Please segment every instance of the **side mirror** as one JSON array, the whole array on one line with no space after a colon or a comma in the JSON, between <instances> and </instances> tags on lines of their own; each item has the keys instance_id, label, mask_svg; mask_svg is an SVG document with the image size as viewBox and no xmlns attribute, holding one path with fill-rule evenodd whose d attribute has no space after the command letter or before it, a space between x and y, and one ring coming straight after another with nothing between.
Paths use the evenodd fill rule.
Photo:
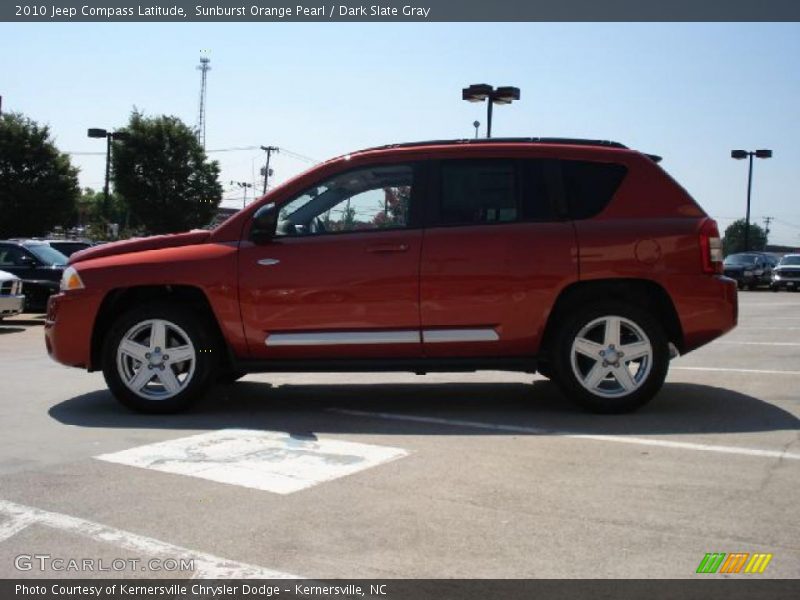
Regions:
<instances>
[{"instance_id":1,"label":"side mirror","mask_svg":"<svg viewBox=\"0 0 800 600\"><path fill-rule=\"evenodd\" d=\"M279 211L274 203L268 203L257 210L253 217L253 221L250 232L250 240L256 244L264 244L270 241L275 234L278 218Z\"/></svg>"}]
</instances>

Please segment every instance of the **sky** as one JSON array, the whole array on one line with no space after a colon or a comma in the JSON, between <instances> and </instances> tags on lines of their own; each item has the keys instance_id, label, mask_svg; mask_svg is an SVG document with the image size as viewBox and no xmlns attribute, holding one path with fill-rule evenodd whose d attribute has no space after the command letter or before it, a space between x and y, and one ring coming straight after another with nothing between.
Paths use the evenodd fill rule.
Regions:
<instances>
[{"instance_id":1,"label":"sky","mask_svg":"<svg viewBox=\"0 0 800 600\"><path fill-rule=\"evenodd\" d=\"M320 161L362 148L405 141L474 137L473 121L478 120L484 135L485 105L461 101L461 89L472 82L521 87L521 101L494 109L493 136L547 136L610 139L664 158L662 164L724 228L746 212L747 163L729 158L731 149L773 149L774 158L755 162L751 214L756 223L772 216L770 243L800 245L800 23L679 24L671 23L592 24L504 23L252 23L1 23L0 28L0 90L3 111L17 111L49 126L59 149L72 153L83 187L102 188L104 172L104 142L86 137L88 127L124 127L134 106L149 115L172 114L194 127L198 111L201 53L209 57L206 149L220 164L225 206L241 207L242 193L231 181L259 182L265 154L256 148L267 144L285 149L271 160L276 185Z\"/></svg>"}]
</instances>

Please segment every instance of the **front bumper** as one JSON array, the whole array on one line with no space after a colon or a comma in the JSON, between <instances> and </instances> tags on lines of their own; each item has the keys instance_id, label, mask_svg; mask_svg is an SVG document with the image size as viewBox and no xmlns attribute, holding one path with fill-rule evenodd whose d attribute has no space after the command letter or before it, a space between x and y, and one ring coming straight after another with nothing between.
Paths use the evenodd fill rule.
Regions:
<instances>
[{"instance_id":1,"label":"front bumper","mask_svg":"<svg viewBox=\"0 0 800 600\"><path fill-rule=\"evenodd\" d=\"M48 301L47 312L44 330L47 353L56 361L69 366L91 368L91 349L93 328L102 299L101 294L80 290L51 295Z\"/></svg>"},{"instance_id":2,"label":"front bumper","mask_svg":"<svg viewBox=\"0 0 800 600\"><path fill-rule=\"evenodd\" d=\"M25 295L5 295L0 297L0 317L6 317L20 314L23 310L25 299Z\"/></svg>"},{"instance_id":3,"label":"front bumper","mask_svg":"<svg viewBox=\"0 0 800 600\"><path fill-rule=\"evenodd\" d=\"M783 288L800 288L800 276L773 276L771 283L772 287Z\"/></svg>"}]
</instances>

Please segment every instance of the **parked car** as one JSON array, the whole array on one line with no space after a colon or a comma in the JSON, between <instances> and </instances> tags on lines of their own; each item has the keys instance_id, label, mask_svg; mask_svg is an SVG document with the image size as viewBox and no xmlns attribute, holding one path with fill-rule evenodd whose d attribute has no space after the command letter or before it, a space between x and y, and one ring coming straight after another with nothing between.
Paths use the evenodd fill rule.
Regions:
<instances>
[{"instance_id":1,"label":"parked car","mask_svg":"<svg viewBox=\"0 0 800 600\"><path fill-rule=\"evenodd\" d=\"M53 239L49 240L42 240L45 242L68 258L74 253L91 247L94 245L92 242L84 240L70 240Z\"/></svg>"},{"instance_id":2,"label":"parked car","mask_svg":"<svg viewBox=\"0 0 800 600\"><path fill-rule=\"evenodd\" d=\"M22 312L25 298L23 291L23 283L16 275L4 271L0 271L0 320L6 317L13 316Z\"/></svg>"},{"instance_id":3,"label":"parked car","mask_svg":"<svg viewBox=\"0 0 800 600\"><path fill-rule=\"evenodd\" d=\"M789 254L782 257L780 261L773 271L772 275L771 290L776 291L783 289L792 289L797 292L800 287L800 254Z\"/></svg>"},{"instance_id":4,"label":"parked car","mask_svg":"<svg viewBox=\"0 0 800 600\"><path fill-rule=\"evenodd\" d=\"M731 254L724 259L724 274L737 281L739 289L752 289L762 286L769 286L772 281L772 270L776 262L773 256L760 252L750 252Z\"/></svg>"},{"instance_id":5,"label":"parked car","mask_svg":"<svg viewBox=\"0 0 800 600\"><path fill-rule=\"evenodd\" d=\"M64 268L69 260L65 256L44 242L32 240L6 240L0 242L0 269L13 273L25 282L25 312L45 311L48 297L53 293L57 292Z\"/></svg>"},{"instance_id":6,"label":"parked car","mask_svg":"<svg viewBox=\"0 0 800 600\"><path fill-rule=\"evenodd\" d=\"M717 225L653 158L613 142L535 138L523 139L424 142L369 149L331 160L278 187L214 229L113 243L79 253L64 272L60 293L50 299L45 330L48 353L64 364L101 371L114 395L125 405L142 411L169 412L185 408L217 381L232 381L250 371L466 371L496 369L543 373L560 385L565 394L593 412L631 411L651 399L663 384L671 356L698 348L733 328L737 317L736 282L722 275L722 251Z\"/></svg>"}]
</instances>

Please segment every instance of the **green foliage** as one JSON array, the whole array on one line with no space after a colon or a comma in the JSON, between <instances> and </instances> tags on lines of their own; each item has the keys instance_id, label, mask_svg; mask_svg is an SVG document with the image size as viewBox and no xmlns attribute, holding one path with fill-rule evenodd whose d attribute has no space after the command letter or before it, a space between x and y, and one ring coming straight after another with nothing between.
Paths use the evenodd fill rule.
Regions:
<instances>
[{"instance_id":1,"label":"green foliage","mask_svg":"<svg viewBox=\"0 0 800 600\"><path fill-rule=\"evenodd\" d=\"M85 228L85 236L95 240L103 240L112 239L109 230L109 223L115 223L120 224L119 238L129 237L133 233L124 230L128 217L128 210L126 205L117 193L109 194L108 214L103 216L104 194L102 190L98 191L87 187L83 191L77 202L76 213L73 221L80 227Z\"/></svg>"},{"instance_id":2,"label":"green foliage","mask_svg":"<svg viewBox=\"0 0 800 600\"><path fill-rule=\"evenodd\" d=\"M725 256L745 251L745 219L739 219L726 228L723 238L723 251ZM766 247L767 241L767 235L763 228L756 223L750 222L749 233L748 238L749 242L747 250L754 251L761 251Z\"/></svg>"},{"instance_id":3,"label":"green foliage","mask_svg":"<svg viewBox=\"0 0 800 600\"><path fill-rule=\"evenodd\" d=\"M72 166L67 155L58 151L50 138L49 129L18 113L8 113L0 117L0 215L0 237L26 237L43 235L54 226L67 222L74 215L79 194L78 170Z\"/></svg>"},{"instance_id":4,"label":"green foliage","mask_svg":"<svg viewBox=\"0 0 800 600\"><path fill-rule=\"evenodd\" d=\"M113 142L112 163L115 192L121 196L130 211L131 220L140 224L150 233L169 233L205 226L211 221L222 198L222 188L218 181L219 167L217 161L208 161L206 154L189 127L176 117L164 116L149 118L134 110L125 132L129 134L129 139Z\"/></svg>"}]
</instances>

